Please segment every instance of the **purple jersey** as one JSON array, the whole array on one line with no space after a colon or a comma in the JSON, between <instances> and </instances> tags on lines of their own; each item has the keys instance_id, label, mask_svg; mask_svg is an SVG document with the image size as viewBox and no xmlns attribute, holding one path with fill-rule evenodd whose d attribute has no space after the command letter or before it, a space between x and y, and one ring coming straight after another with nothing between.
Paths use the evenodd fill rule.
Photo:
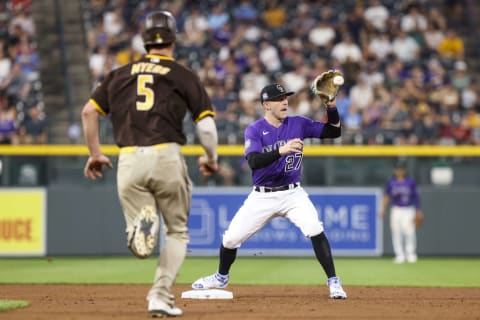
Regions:
<instances>
[{"instance_id":1,"label":"purple jersey","mask_svg":"<svg viewBox=\"0 0 480 320\"><path fill-rule=\"evenodd\" d=\"M385 193L389 196L392 206L398 206L402 207L411 206L420 207L420 203L418 194L416 184L414 180L410 178L406 178L401 181L394 178L387 182Z\"/></svg>"},{"instance_id":2,"label":"purple jersey","mask_svg":"<svg viewBox=\"0 0 480 320\"><path fill-rule=\"evenodd\" d=\"M248 126L245 131L245 156L252 152L269 152L280 147L285 144L290 140L297 138L303 140L306 138L319 138L323 130L324 123L312 120L308 118L300 116L292 116L286 118L281 125L277 128L268 123L265 118L260 119ZM271 164L263 168L252 170L252 179L254 186L276 187L298 182L300 181L303 153L293 153L282 156Z\"/></svg>"}]
</instances>

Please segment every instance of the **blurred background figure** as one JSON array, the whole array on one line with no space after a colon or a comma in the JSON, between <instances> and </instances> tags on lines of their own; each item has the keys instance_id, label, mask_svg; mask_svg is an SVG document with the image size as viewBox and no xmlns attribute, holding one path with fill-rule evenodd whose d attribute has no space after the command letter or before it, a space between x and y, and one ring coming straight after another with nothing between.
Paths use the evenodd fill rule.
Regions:
<instances>
[{"instance_id":1,"label":"blurred background figure","mask_svg":"<svg viewBox=\"0 0 480 320\"><path fill-rule=\"evenodd\" d=\"M390 214L390 225L392 236L392 242L395 255L394 262L400 264L406 261L410 263L415 263L417 259L416 227L423 221L423 214L420 207L420 201L416 183L413 179L407 176L407 170L405 162L399 160L395 165L393 178L386 183L383 205L380 215L383 219L389 205L391 205Z\"/></svg>"},{"instance_id":2,"label":"blurred background figure","mask_svg":"<svg viewBox=\"0 0 480 320\"><path fill-rule=\"evenodd\" d=\"M19 135L20 143L25 144L43 144L47 143L47 124L44 113L40 104L38 104L32 107L31 107L27 116L24 120L19 129Z\"/></svg>"}]
</instances>

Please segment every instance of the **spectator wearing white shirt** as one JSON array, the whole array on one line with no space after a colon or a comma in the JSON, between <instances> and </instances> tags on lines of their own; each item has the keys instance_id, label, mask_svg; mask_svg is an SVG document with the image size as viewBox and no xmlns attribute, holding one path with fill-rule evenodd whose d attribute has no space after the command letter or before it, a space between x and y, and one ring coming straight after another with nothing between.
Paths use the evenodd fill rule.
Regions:
<instances>
[{"instance_id":1,"label":"spectator wearing white shirt","mask_svg":"<svg viewBox=\"0 0 480 320\"><path fill-rule=\"evenodd\" d=\"M0 87L1 87L4 80L8 78L9 74L11 73L12 63L11 59L6 55L6 51L4 48L4 44L0 42Z\"/></svg>"},{"instance_id":2,"label":"spectator wearing white shirt","mask_svg":"<svg viewBox=\"0 0 480 320\"><path fill-rule=\"evenodd\" d=\"M122 13L122 8L121 6L117 6L111 11L109 11L104 14L103 21L104 29L105 31L109 37L115 37L121 33L124 30L125 24L123 20Z\"/></svg>"},{"instance_id":3,"label":"spectator wearing white shirt","mask_svg":"<svg viewBox=\"0 0 480 320\"><path fill-rule=\"evenodd\" d=\"M396 57L402 61L407 63L415 61L419 55L420 48L417 42L411 37L407 35L404 31L400 31L397 37L393 41L393 52Z\"/></svg>"},{"instance_id":4,"label":"spectator wearing white shirt","mask_svg":"<svg viewBox=\"0 0 480 320\"><path fill-rule=\"evenodd\" d=\"M270 80L266 74L264 72L259 62L257 61L256 63L252 64L250 72L249 72L243 75L245 76L243 77L252 78L254 82L254 87L256 91L257 92L261 91L262 88L269 84ZM260 89L259 91L258 89L259 87Z\"/></svg>"},{"instance_id":5,"label":"spectator wearing white shirt","mask_svg":"<svg viewBox=\"0 0 480 320\"><path fill-rule=\"evenodd\" d=\"M313 29L309 32L308 37L309 40L314 46L328 49L332 47L332 42L335 38L336 34L334 28L325 21L324 20L320 20Z\"/></svg>"},{"instance_id":6,"label":"spectator wearing white shirt","mask_svg":"<svg viewBox=\"0 0 480 320\"><path fill-rule=\"evenodd\" d=\"M90 56L89 61L89 67L94 79L98 79L103 75L104 71L104 67L107 59L108 49L105 47L99 47L94 50L94 51L92 55Z\"/></svg>"},{"instance_id":7,"label":"spectator wearing white shirt","mask_svg":"<svg viewBox=\"0 0 480 320\"><path fill-rule=\"evenodd\" d=\"M239 100L243 102L254 102L257 98L256 92L255 89L255 80L251 77L243 77L242 80L242 85L239 91Z\"/></svg>"},{"instance_id":8,"label":"spectator wearing white shirt","mask_svg":"<svg viewBox=\"0 0 480 320\"><path fill-rule=\"evenodd\" d=\"M307 82L307 78L310 66L308 64L305 60L301 52L294 52L292 59L293 70L285 73L281 76L282 84L284 84L285 88L289 91L299 92L304 88L308 86Z\"/></svg>"},{"instance_id":9,"label":"spectator wearing white shirt","mask_svg":"<svg viewBox=\"0 0 480 320\"><path fill-rule=\"evenodd\" d=\"M144 49L144 44L141 33L141 30L140 30L132 37L131 41L131 45L134 51L137 53L142 54L140 55L146 54L145 47Z\"/></svg>"},{"instance_id":10,"label":"spectator wearing white shirt","mask_svg":"<svg viewBox=\"0 0 480 320\"><path fill-rule=\"evenodd\" d=\"M278 51L276 47L275 47L266 40L261 42L259 53L259 57L261 62L265 68L268 73L274 73L280 70L282 66Z\"/></svg>"},{"instance_id":11,"label":"spectator wearing white shirt","mask_svg":"<svg viewBox=\"0 0 480 320\"><path fill-rule=\"evenodd\" d=\"M30 8L22 5L22 6L15 7L13 13L13 17L10 21L9 32L12 33L15 26L20 26L20 28L30 36L35 36L35 26L31 15Z\"/></svg>"},{"instance_id":12,"label":"spectator wearing white shirt","mask_svg":"<svg viewBox=\"0 0 480 320\"><path fill-rule=\"evenodd\" d=\"M378 31L386 31L387 22L390 14L387 8L383 6L380 0L373 0L369 6L368 6L364 12L364 17L368 24Z\"/></svg>"},{"instance_id":13,"label":"spectator wearing white shirt","mask_svg":"<svg viewBox=\"0 0 480 320\"><path fill-rule=\"evenodd\" d=\"M243 35L244 39L250 42L258 42L262 36L263 31L258 25L258 24L251 22L249 22L244 24L244 31Z\"/></svg>"},{"instance_id":14,"label":"spectator wearing white shirt","mask_svg":"<svg viewBox=\"0 0 480 320\"><path fill-rule=\"evenodd\" d=\"M391 54L393 49L392 44L386 33L382 32L376 32L378 33L374 34L369 43L368 46L369 53L374 56L378 59L380 60L384 60L389 54Z\"/></svg>"},{"instance_id":15,"label":"spectator wearing white shirt","mask_svg":"<svg viewBox=\"0 0 480 320\"><path fill-rule=\"evenodd\" d=\"M205 43L206 35L208 28L208 22L206 17L200 12L199 8L194 7L191 12L186 18L184 24L184 30L183 34L184 38L184 41L187 46L195 46L193 47L201 46Z\"/></svg>"},{"instance_id":16,"label":"spectator wearing white shirt","mask_svg":"<svg viewBox=\"0 0 480 320\"><path fill-rule=\"evenodd\" d=\"M303 71L303 67L298 67L293 70L289 72L286 72L282 77L282 82L285 86L287 90L297 92L301 90L307 86L307 84L306 77Z\"/></svg>"},{"instance_id":17,"label":"spectator wearing white shirt","mask_svg":"<svg viewBox=\"0 0 480 320\"><path fill-rule=\"evenodd\" d=\"M348 61L355 62L360 62L362 59L362 53L360 47L354 43L352 38L350 34L346 33L343 36L343 40L335 45L332 50L331 56L342 64Z\"/></svg>"},{"instance_id":18,"label":"spectator wearing white shirt","mask_svg":"<svg viewBox=\"0 0 480 320\"><path fill-rule=\"evenodd\" d=\"M441 28L440 28L436 25L432 23L429 23L426 30L423 33L423 37L428 50L431 52L436 53L440 44L443 40L445 36Z\"/></svg>"},{"instance_id":19,"label":"spectator wearing white shirt","mask_svg":"<svg viewBox=\"0 0 480 320\"><path fill-rule=\"evenodd\" d=\"M420 12L418 5L413 4L408 7L408 13L401 18L401 30L407 33L412 32L424 32L427 28L427 20L425 16Z\"/></svg>"},{"instance_id":20,"label":"spectator wearing white shirt","mask_svg":"<svg viewBox=\"0 0 480 320\"><path fill-rule=\"evenodd\" d=\"M262 71L261 67L258 63L252 65L250 72L246 73L242 78L241 83L242 87L239 94L242 100L253 101L258 98L257 96L259 91L268 84L270 80Z\"/></svg>"},{"instance_id":21,"label":"spectator wearing white shirt","mask_svg":"<svg viewBox=\"0 0 480 320\"><path fill-rule=\"evenodd\" d=\"M366 64L364 76L365 76L365 80L371 87L375 87L383 84L385 80L385 76L384 75L381 71L380 67L377 61L368 61Z\"/></svg>"},{"instance_id":22,"label":"spectator wearing white shirt","mask_svg":"<svg viewBox=\"0 0 480 320\"><path fill-rule=\"evenodd\" d=\"M461 91L461 103L462 109L467 110L474 110L476 106L478 103L478 98L477 89L476 87L477 83L473 80L471 80L468 86Z\"/></svg>"}]
</instances>

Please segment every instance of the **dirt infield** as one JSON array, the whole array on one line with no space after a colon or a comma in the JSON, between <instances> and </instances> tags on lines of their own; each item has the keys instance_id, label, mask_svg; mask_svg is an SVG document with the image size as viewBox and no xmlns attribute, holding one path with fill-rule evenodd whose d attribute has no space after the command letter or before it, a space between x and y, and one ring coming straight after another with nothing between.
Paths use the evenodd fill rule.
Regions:
<instances>
[{"instance_id":1,"label":"dirt infield","mask_svg":"<svg viewBox=\"0 0 480 320\"><path fill-rule=\"evenodd\" d=\"M234 320L239 319L413 319L480 319L480 288L406 288L345 286L349 298L345 300L329 300L326 286L241 286L233 285L228 289L234 292L234 300L195 300L179 298L182 291L191 289L187 286L176 286L177 304L184 312L182 319ZM76 319L96 320L101 319L116 319L120 320L147 319L145 295L149 287L145 285L0 285L0 299L28 300L32 303L29 307L0 313L0 319L16 320L21 319L57 320Z\"/></svg>"}]
</instances>

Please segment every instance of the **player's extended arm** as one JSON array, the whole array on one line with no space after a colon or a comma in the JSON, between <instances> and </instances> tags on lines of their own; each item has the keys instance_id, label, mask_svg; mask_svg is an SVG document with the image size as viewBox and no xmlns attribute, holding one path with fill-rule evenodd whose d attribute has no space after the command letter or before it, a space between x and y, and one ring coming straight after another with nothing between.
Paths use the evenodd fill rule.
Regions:
<instances>
[{"instance_id":1,"label":"player's extended arm","mask_svg":"<svg viewBox=\"0 0 480 320\"><path fill-rule=\"evenodd\" d=\"M106 166L112 169L112 164L109 158L102 154L100 147L99 134L99 125L98 123L99 115L97 110L91 102L87 102L84 107L81 115L85 141L89 151L89 157L85 166L84 171L85 177L95 180L98 177L102 177L103 168Z\"/></svg>"},{"instance_id":2,"label":"player's extended arm","mask_svg":"<svg viewBox=\"0 0 480 320\"><path fill-rule=\"evenodd\" d=\"M82 118L82 123L84 134L85 141L87 145L89 152L90 156L98 156L101 154L99 138L99 126L98 122L99 120L99 116L97 111L95 107L91 102L87 102L84 107L81 114Z\"/></svg>"},{"instance_id":3,"label":"player's extended arm","mask_svg":"<svg viewBox=\"0 0 480 320\"><path fill-rule=\"evenodd\" d=\"M217 154L218 136L217 132L216 125L212 117L208 116L197 122L196 126L197 132L200 142L204 149L207 155L199 157L198 162L200 170L204 175L209 176L218 171Z\"/></svg>"},{"instance_id":4,"label":"player's extended arm","mask_svg":"<svg viewBox=\"0 0 480 320\"><path fill-rule=\"evenodd\" d=\"M327 106L327 122L324 126L324 127L320 136L320 138L337 138L341 136L341 128L340 117L338 111L338 109L334 106Z\"/></svg>"},{"instance_id":5,"label":"player's extended arm","mask_svg":"<svg viewBox=\"0 0 480 320\"><path fill-rule=\"evenodd\" d=\"M197 133L201 144L205 150L208 160L217 159L217 152L218 136L217 132L216 125L212 117L208 116L199 121L196 125Z\"/></svg>"}]
</instances>

